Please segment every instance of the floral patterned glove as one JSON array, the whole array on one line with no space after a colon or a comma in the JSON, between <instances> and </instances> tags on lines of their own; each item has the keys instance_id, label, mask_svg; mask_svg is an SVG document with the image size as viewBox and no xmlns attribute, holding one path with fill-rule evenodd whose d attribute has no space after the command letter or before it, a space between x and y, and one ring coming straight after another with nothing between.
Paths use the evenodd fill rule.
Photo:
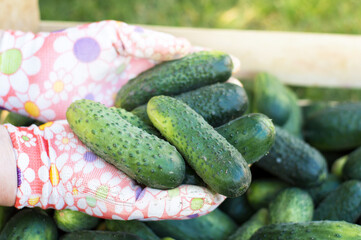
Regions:
<instances>
[{"instance_id":1,"label":"floral patterned glove","mask_svg":"<svg viewBox=\"0 0 361 240\"><path fill-rule=\"evenodd\" d=\"M160 61L178 58L186 54L191 50L191 46L187 40L174 37L168 34L148 30L121 22L113 21L103 21L87 24L57 32L33 34L16 31L6 31L0 32L0 107L46 122L54 120L65 119L65 111L72 101L85 98L97 101L109 106L113 105L116 93L127 81Z\"/></svg>"},{"instance_id":2,"label":"floral patterned glove","mask_svg":"<svg viewBox=\"0 0 361 240\"><path fill-rule=\"evenodd\" d=\"M129 220L134 219L185 219L199 216L214 210L226 197L212 192L206 188L192 185L182 185L172 190L158 190L147 187L143 188L123 173L94 154L74 135L67 122L63 121L49 122L39 127L35 125L28 127L15 127L9 124L5 125L11 137L17 161L18 185L15 207L19 208L28 207L34 207L77 210L100 218Z\"/></svg>"}]
</instances>

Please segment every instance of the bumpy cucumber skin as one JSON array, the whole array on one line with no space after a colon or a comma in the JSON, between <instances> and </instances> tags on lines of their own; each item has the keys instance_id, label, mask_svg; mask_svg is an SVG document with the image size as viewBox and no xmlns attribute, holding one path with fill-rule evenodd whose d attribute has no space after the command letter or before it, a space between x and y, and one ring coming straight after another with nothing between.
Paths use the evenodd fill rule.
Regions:
<instances>
[{"instance_id":1,"label":"bumpy cucumber skin","mask_svg":"<svg viewBox=\"0 0 361 240\"><path fill-rule=\"evenodd\" d=\"M136 78L132 79L120 89L117 95L115 103L115 107L121 107L127 110L131 110L138 106L146 103L151 97L159 95L175 95L207 85L219 82L224 82L231 76L233 65L230 56L222 52L216 51L201 51L186 56L180 59L162 63L138 75Z\"/></svg>"},{"instance_id":2,"label":"bumpy cucumber skin","mask_svg":"<svg viewBox=\"0 0 361 240\"><path fill-rule=\"evenodd\" d=\"M173 220L151 221L145 223L160 237L171 237L175 239L188 240L220 240L225 239L237 229L236 223L227 215L220 210L216 208L214 211L206 215L192 219L188 220Z\"/></svg>"},{"instance_id":3,"label":"bumpy cucumber skin","mask_svg":"<svg viewBox=\"0 0 361 240\"><path fill-rule=\"evenodd\" d=\"M270 224L284 223L293 222L303 222L312 221L314 207L313 202L311 196L307 192L302 190L298 188L287 188L278 194L275 199L271 202L269 206Z\"/></svg>"},{"instance_id":4,"label":"bumpy cucumber skin","mask_svg":"<svg viewBox=\"0 0 361 240\"><path fill-rule=\"evenodd\" d=\"M273 124L271 119L264 115L257 113L246 115L231 121L215 129L222 135L222 136L226 138L228 142L232 144L242 155L249 165L257 161L266 154L271 148L274 143L275 139L275 128Z\"/></svg>"},{"instance_id":5,"label":"bumpy cucumber skin","mask_svg":"<svg viewBox=\"0 0 361 240\"><path fill-rule=\"evenodd\" d=\"M257 180L253 180L246 194L249 203L255 210L262 208L268 208L269 203L277 196L277 194L289 186L288 184L278 180L274 179L255 179Z\"/></svg>"},{"instance_id":6,"label":"bumpy cucumber skin","mask_svg":"<svg viewBox=\"0 0 361 240\"><path fill-rule=\"evenodd\" d=\"M305 190L309 193L312 198L314 203L316 206L330 193L339 187L341 183L339 179L333 174L329 174L325 181L320 185L315 187L304 189Z\"/></svg>"},{"instance_id":7,"label":"bumpy cucumber skin","mask_svg":"<svg viewBox=\"0 0 361 240\"><path fill-rule=\"evenodd\" d=\"M221 125L244 114L248 107L248 100L247 95L243 87L230 83L218 83L206 86L174 96L175 98L184 102L204 118L208 123L214 127L220 126ZM142 105L132 110L132 113L138 116L145 122L150 122L151 123L146 112L146 105Z\"/></svg>"},{"instance_id":8,"label":"bumpy cucumber skin","mask_svg":"<svg viewBox=\"0 0 361 240\"><path fill-rule=\"evenodd\" d=\"M246 195L245 194L241 196L236 198L228 198L218 207L239 224L241 224L249 219L255 211L254 210L248 202Z\"/></svg>"},{"instance_id":9,"label":"bumpy cucumber skin","mask_svg":"<svg viewBox=\"0 0 361 240\"><path fill-rule=\"evenodd\" d=\"M267 209L263 208L259 210L252 217L235 231L227 240L249 240L256 231L262 227L267 225L269 222L269 213Z\"/></svg>"},{"instance_id":10,"label":"bumpy cucumber skin","mask_svg":"<svg viewBox=\"0 0 361 240\"><path fill-rule=\"evenodd\" d=\"M310 239L319 240L357 240L361 239L361 227L355 224L351 224L343 221L313 221L315 222L298 223L294 223L274 224L266 226L261 228L252 236L250 240L302 240Z\"/></svg>"},{"instance_id":11,"label":"bumpy cucumber skin","mask_svg":"<svg viewBox=\"0 0 361 240\"><path fill-rule=\"evenodd\" d=\"M353 152L349 154L345 163L342 169L342 176L346 179L353 179L360 180L361 182L361 147L359 147L359 148L353 151Z\"/></svg>"},{"instance_id":12,"label":"bumpy cucumber skin","mask_svg":"<svg viewBox=\"0 0 361 240\"><path fill-rule=\"evenodd\" d=\"M0 240L15 240L19 239L26 240L56 240L58 237L58 232L56 226L54 222L44 211L37 209L26 209L22 210L16 214L8 221L0 235Z\"/></svg>"},{"instance_id":13,"label":"bumpy cucumber skin","mask_svg":"<svg viewBox=\"0 0 361 240\"><path fill-rule=\"evenodd\" d=\"M131 124L151 134L153 134L157 136L160 136L160 134L153 126L148 124L143 121L137 116L136 115L121 108L115 108L115 109L118 113L120 117L127 121Z\"/></svg>"},{"instance_id":14,"label":"bumpy cucumber skin","mask_svg":"<svg viewBox=\"0 0 361 240\"><path fill-rule=\"evenodd\" d=\"M319 149L324 150L336 151L343 150L349 150L357 147L361 145L361 103L344 103L334 106L327 107L313 114L305 122L305 138L309 143Z\"/></svg>"},{"instance_id":15,"label":"bumpy cucumber skin","mask_svg":"<svg viewBox=\"0 0 361 240\"><path fill-rule=\"evenodd\" d=\"M328 196L323 199L315 210L314 215L314 220L324 220L345 221L353 223L361 216L361 182L354 180L350 180L341 184L335 191L331 192Z\"/></svg>"},{"instance_id":16,"label":"bumpy cucumber skin","mask_svg":"<svg viewBox=\"0 0 361 240\"><path fill-rule=\"evenodd\" d=\"M111 231L122 232L130 233L135 235L139 237L144 240L158 240L160 239L145 223L138 221L134 220L130 221L116 220L107 220L105 221L106 225L106 228Z\"/></svg>"},{"instance_id":17,"label":"bumpy cucumber skin","mask_svg":"<svg viewBox=\"0 0 361 240\"><path fill-rule=\"evenodd\" d=\"M174 188L181 184L184 177L185 167L185 163L182 157L175 147L169 144L169 143L134 126L119 116L115 108L108 108L99 103L84 99L73 102L67 111L67 119L71 128L83 143L93 151L93 152L125 173L131 178L147 186L159 189L163 189Z\"/></svg>"},{"instance_id":18,"label":"bumpy cucumber skin","mask_svg":"<svg viewBox=\"0 0 361 240\"><path fill-rule=\"evenodd\" d=\"M133 234L121 232L100 231L84 230L81 231L79 231L71 233L66 234L61 237L60 240L116 240L144 240Z\"/></svg>"},{"instance_id":19,"label":"bumpy cucumber skin","mask_svg":"<svg viewBox=\"0 0 361 240\"><path fill-rule=\"evenodd\" d=\"M56 210L53 217L58 228L64 231L65 232L72 232L82 230L88 230L92 229L97 226L100 222L100 219L81 212L69 210L70 209L66 209L62 210Z\"/></svg>"},{"instance_id":20,"label":"bumpy cucumber skin","mask_svg":"<svg viewBox=\"0 0 361 240\"><path fill-rule=\"evenodd\" d=\"M236 197L242 195L247 189L251 181L251 172L246 162L240 153L223 137L198 114L183 102L167 96L158 96L152 98L147 105L147 112L153 124L162 134L171 143L182 153L188 163L209 187L215 191L228 197Z\"/></svg>"},{"instance_id":21,"label":"bumpy cucumber skin","mask_svg":"<svg viewBox=\"0 0 361 240\"><path fill-rule=\"evenodd\" d=\"M327 178L327 163L323 156L315 149L302 140L292 135L276 125L276 135L275 142L268 154L255 164L260 167L281 179L293 185L300 187L310 187L319 185Z\"/></svg>"}]
</instances>

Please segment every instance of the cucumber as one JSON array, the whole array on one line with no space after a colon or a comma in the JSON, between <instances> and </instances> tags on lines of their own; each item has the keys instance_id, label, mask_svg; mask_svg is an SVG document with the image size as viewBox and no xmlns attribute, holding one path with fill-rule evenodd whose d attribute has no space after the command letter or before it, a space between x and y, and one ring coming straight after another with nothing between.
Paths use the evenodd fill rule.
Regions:
<instances>
[{"instance_id":1,"label":"cucumber","mask_svg":"<svg viewBox=\"0 0 361 240\"><path fill-rule=\"evenodd\" d=\"M93 151L93 152L125 173L131 178L149 187L160 189L165 189L177 187L183 181L185 169L185 164L181 155L177 152L176 148L165 141L134 126L119 116L115 108L108 108L99 103L84 99L73 102L68 109L66 114L70 127L83 143Z\"/></svg>"},{"instance_id":2,"label":"cucumber","mask_svg":"<svg viewBox=\"0 0 361 240\"><path fill-rule=\"evenodd\" d=\"M269 223L269 213L267 209L263 208L259 210L252 217L235 231L227 240L249 240L256 231Z\"/></svg>"},{"instance_id":3,"label":"cucumber","mask_svg":"<svg viewBox=\"0 0 361 240\"><path fill-rule=\"evenodd\" d=\"M115 220L107 220L105 221L107 229L111 231L123 232L133 234L139 237L144 240L159 240L160 238L144 223L139 221L133 220L129 221Z\"/></svg>"},{"instance_id":4,"label":"cucumber","mask_svg":"<svg viewBox=\"0 0 361 240\"><path fill-rule=\"evenodd\" d=\"M225 82L231 76L233 65L230 56L222 52L216 51L201 51L186 56L180 59L161 63L140 74L126 83L119 91L116 97L115 106L123 108L127 110L131 110L138 106L146 103L151 97L159 95L175 95L207 85L219 82Z\"/></svg>"},{"instance_id":5,"label":"cucumber","mask_svg":"<svg viewBox=\"0 0 361 240\"><path fill-rule=\"evenodd\" d=\"M361 101L356 103L341 103L334 106L330 106L316 112L306 119L305 126L305 139L312 145L321 150L337 151L344 150L350 150L361 145Z\"/></svg>"},{"instance_id":6,"label":"cucumber","mask_svg":"<svg viewBox=\"0 0 361 240\"><path fill-rule=\"evenodd\" d=\"M198 114L192 109L184 103L171 97L165 96L155 96L147 103L147 113L154 126L158 129L167 140L175 146L184 157L189 164L209 187L215 191L228 197L236 197L242 195L247 189L251 180L251 172L246 162L240 153L223 137Z\"/></svg>"},{"instance_id":7,"label":"cucumber","mask_svg":"<svg viewBox=\"0 0 361 240\"><path fill-rule=\"evenodd\" d=\"M0 240L15 240L19 239L24 240L56 240L58 236L57 228L52 218L48 216L45 212L39 209L25 209L15 214L7 223L2 231L0 235Z\"/></svg>"},{"instance_id":8,"label":"cucumber","mask_svg":"<svg viewBox=\"0 0 361 240\"><path fill-rule=\"evenodd\" d=\"M312 221L314 207L312 199L310 195L305 191L298 188L287 188L278 194L269 205L269 210L270 224L286 223L297 222L303 222Z\"/></svg>"},{"instance_id":9,"label":"cucumber","mask_svg":"<svg viewBox=\"0 0 361 240\"><path fill-rule=\"evenodd\" d=\"M251 217L254 212L253 208L252 207L249 203L245 194L241 196L236 198L228 198L218 207L240 225L241 224L246 221Z\"/></svg>"},{"instance_id":10,"label":"cucumber","mask_svg":"<svg viewBox=\"0 0 361 240\"><path fill-rule=\"evenodd\" d=\"M340 180L333 174L329 174L325 181L320 185L315 187L304 189L305 190L309 193L312 198L315 205L317 205L330 193L338 188L341 184Z\"/></svg>"},{"instance_id":11,"label":"cucumber","mask_svg":"<svg viewBox=\"0 0 361 240\"><path fill-rule=\"evenodd\" d=\"M274 224L263 227L258 230L251 238L251 240L304 240L308 239L321 240L357 240L361 239L361 227L355 224L351 224L346 222L340 221L312 221L314 222L298 223L294 223Z\"/></svg>"},{"instance_id":12,"label":"cucumber","mask_svg":"<svg viewBox=\"0 0 361 240\"><path fill-rule=\"evenodd\" d=\"M133 234L121 232L100 231L85 230L81 230L83 231L79 231L65 234L59 239L61 240L144 240Z\"/></svg>"},{"instance_id":13,"label":"cucumber","mask_svg":"<svg viewBox=\"0 0 361 240\"><path fill-rule=\"evenodd\" d=\"M206 187L206 185L203 181L196 173L187 163L186 165L185 172L185 176L183 181L182 184L194 185Z\"/></svg>"},{"instance_id":14,"label":"cucumber","mask_svg":"<svg viewBox=\"0 0 361 240\"><path fill-rule=\"evenodd\" d=\"M89 230L94 228L99 224L101 219L94 217L84 213L67 209L63 209L65 210L56 210L53 217L58 228L65 232L73 232L81 230Z\"/></svg>"},{"instance_id":15,"label":"cucumber","mask_svg":"<svg viewBox=\"0 0 361 240\"><path fill-rule=\"evenodd\" d=\"M346 179L352 179L361 180L361 146L354 151L348 155L347 159L342 169L342 176Z\"/></svg>"},{"instance_id":16,"label":"cucumber","mask_svg":"<svg viewBox=\"0 0 361 240\"><path fill-rule=\"evenodd\" d=\"M248 106L248 100L247 95L243 87L237 85L232 83L218 83L206 86L174 96L175 99L181 100L203 117L208 123L214 127L227 123L227 122L240 116L245 112ZM132 113L138 116L145 122L150 122L150 121L146 112L146 105L142 105L132 110Z\"/></svg>"},{"instance_id":17,"label":"cucumber","mask_svg":"<svg viewBox=\"0 0 361 240\"><path fill-rule=\"evenodd\" d=\"M152 221L146 222L149 227L160 237L171 237L178 240L212 240L225 239L232 233L237 229L237 225L231 218L221 211L216 208L214 211L206 215L192 219L186 220L172 220Z\"/></svg>"},{"instance_id":18,"label":"cucumber","mask_svg":"<svg viewBox=\"0 0 361 240\"><path fill-rule=\"evenodd\" d=\"M328 196L323 199L315 210L314 215L314 220L326 220L341 221L341 220L353 223L360 217L361 213L361 182L356 180L350 180L341 184L335 191L331 192Z\"/></svg>"},{"instance_id":19,"label":"cucumber","mask_svg":"<svg viewBox=\"0 0 361 240\"><path fill-rule=\"evenodd\" d=\"M288 184L278 180L274 179L255 179L257 180L253 180L246 194L249 203L253 208L257 210L261 208L268 208L269 203L276 197L278 193L290 186Z\"/></svg>"},{"instance_id":20,"label":"cucumber","mask_svg":"<svg viewBox=\"0 0 361 240\"><path fill-rule=\"evenodd\" d=\"M275 142L269 153L255 164L260 167L281 179L293 185L300 187L310 187L319 185L327 178L327 163L323 156L315 149L302 140L290 134L285 130L277 126L276 127L276 135Z\"/></svg>"},{"instance_id":21,"label":"cucumber","mask_svg":"<svg viewBox=\"0 0 361 240\"><path fill-rule=\"evenodd\" d=\"M33 119L16 113L4 111L0 114L2 115L1 118L3 119L1 123L2 124L9 123L15 126L29 126L37 121Z\"/></svg>"},{"instance_id":22,"label":"cucumber","mask_svg":"<svg viewBox=\"0 0 361 240\"><path fill-rule=\"evenodd\" d=\"M216 129L222 136L226 138L228 142L232 144L242 155L249 165L257 161L265 155L271 148L274 143L275 139L275 128L273 124L271 119L264 115L257 113L249 114L231 121L228 123L221 126Z\"/></svg>"},{"instance_id":23,"label":"cucumber","mask_svg":"<svg viewBox=\"0 0 361 240\"><path fill-rule=\"evenodd\" d=\"M269 117L273 120L275 124L281 126L292 134L296 136L301 136L302 114L301 109L298 105L298 100L296 95L287 87L275 77L269 74L265 73L259 73L255 78L253 92L254 92L253 107L253 111L263 113Z\"/></svg>"},{"instance_id":24,"label":"cucumber","mask_svg":"<svg viewBox=\"0 0 361 240\"><path fill-rule=\"evenodd\" d=\"M13 214L15 212L15 208L13 207L8 207L0 206L0 233L1 231L9 219Z\"/></svg>"}]
</instances>

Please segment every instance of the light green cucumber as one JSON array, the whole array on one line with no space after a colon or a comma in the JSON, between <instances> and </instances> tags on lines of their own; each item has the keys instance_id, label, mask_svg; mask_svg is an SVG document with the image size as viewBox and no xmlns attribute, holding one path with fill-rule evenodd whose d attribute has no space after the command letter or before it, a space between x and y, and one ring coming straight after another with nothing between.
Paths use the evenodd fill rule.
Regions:
<instances>
[{"instance_id":1,"label":"light green cucumber","mask_svg":"<svg viewBox=\"0 0 361 240\"><path fill-rule=\"evenodd\" d=\"M165 189L177 187L183 181L185 169L185 164L182 157L175 147L171 145L167 142L131 124L119 116L115 108L108 108L99 103L84 99L73 102L66 112L67 119L71 128L81 141L96 154L125 173L131 178L147 186L160 189Z\"/></svg>"},{"instance_id":2,"label":"light green cucumber","mask_svg":"<svg viewBox=\"0 0 361 240\"><path fill-rule=\"evenodd\" d=\"M189 164L210 188L219 193L229 197L236 197L242 195L247 189L251 181L251 173L247 163L239 152L223 137L198 114L192 109L184 103L171 97L165 96L158 96L152 98L147 105L147 113L153 124L162 134L163 136L177 148Z\"/></svg>"},{"instance_id":3,"label":"light green cucumber","mask_svg":"<svg viewBox=\"0 0 361 240\"><path fill-rule=\"evenodd\" d=\"M146 103L151 97L161 95L175 95L207 85L219 82L225 82L231 76L233 65L230 56L222 52L216 51L200 51L186 56L180 59L164 62L140 74L125 84L119 91L116 98L115 106L123 108L127 110L131 110L138 106Z\"/></svg>"},{"instance_id":4,"label":"light green cucumber","mask_svg":"<svg viewBox=\"0 0 361 240\"><path fill-rule=\"evenodd\" d=\"M82 230L89 230L94 228L99 224L101 219L97 218L81 212L67 209L63 209L65 210L56 210L53 217L58 228L65 232L72 232Z\"/></svg>"},{"instance_id":5,"label":"light green cucumber","mask_svg":"<svg viewBox=\"0 0 361 240\"><path fill-rule=\"evenodd\" d=\"M272 201L269 206L270 225L271 224L298 222L303 222L312 221L314 206L311 196L305 191L298 188L287 188L278 194Z\"/></svg>"},{"instance_id":6,"label":"light green cucumber","mask_svg":"<svg viewBox=\"0 0 361 240\"><path fill-rule=\"evenodd\" d=\"M259 210L252 216L252 217L238 228L227 240L249 240L256 231L262 227L267 225L269 222L269 213L267 209L263 208Z\"/></svg>"}]
</instances>

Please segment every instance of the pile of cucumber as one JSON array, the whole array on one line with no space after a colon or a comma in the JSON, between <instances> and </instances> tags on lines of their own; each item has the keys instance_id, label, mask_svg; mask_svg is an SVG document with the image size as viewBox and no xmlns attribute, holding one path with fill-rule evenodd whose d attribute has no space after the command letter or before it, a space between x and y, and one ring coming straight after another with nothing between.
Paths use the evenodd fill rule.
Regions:
<instances>
[{"instance_id":1,"label":"pile of cucumber","mask_svg":"<svg viewBox=\"0 0 361 240\"><path fill-rule=\"evenodd\" d=\"M301 107L296 93L273 76L261 72L252 81L243 79L239 85L226 82L232 74L232 60L227 54L216 51L194 53L181 59L162 63L144 72L130 81L118 92L115 107L108 108L99 103L88 100L78 100L68 108L67 119L71 128L83 143L99 156L119 169L140 184L159 189L172 189L184 183L203 186L228 197L218 208L206 215L186 220L136 221L103 220L70 210L61 211L34 209L17 210L0 206L0 239L112 239L162 239L166 240L221 239L238 240L361 239L361 192L361 102L337 102L333 101L315 102ZM35 122L11 113L1 120L17 126Z\"/></svg>"}]
</instances>

